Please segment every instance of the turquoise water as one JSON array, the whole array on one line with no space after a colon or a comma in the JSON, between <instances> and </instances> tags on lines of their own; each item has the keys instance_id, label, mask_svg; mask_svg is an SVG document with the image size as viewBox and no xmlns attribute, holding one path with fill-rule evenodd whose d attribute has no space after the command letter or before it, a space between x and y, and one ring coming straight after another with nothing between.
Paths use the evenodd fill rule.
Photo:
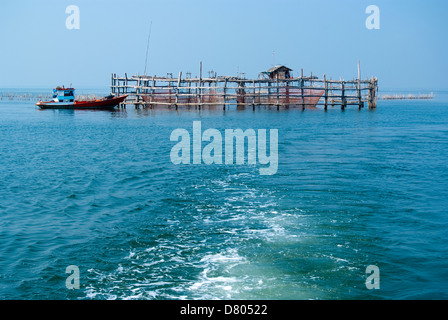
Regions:
<instances>
[{"instance_id":1,"label":"turquoise water","mask_svg":"<svg viewBox=\"0 0 448 320\"><path fill-rule=\"evenodd\" d=\"M37 110L31 101L0 101L0 299L448 299L448 293L448 161L448 96L436 93L436 99L428 101L380 101L377 110L349 108L343 112L337 108L324 110L278 110L269 108L238 110L136 110L132 107L114 112L103 111ZM170 162L170 133L178 127L191 131L195 120L200 120L204 129L279 129L278 173L272 176L261 176L258 165L175 165ZM71 265L79 266L80 289L66 289L66 268ZM380 271L380 289L366 289L367 265L376 265Z\"/></svg>"}]
</instances>

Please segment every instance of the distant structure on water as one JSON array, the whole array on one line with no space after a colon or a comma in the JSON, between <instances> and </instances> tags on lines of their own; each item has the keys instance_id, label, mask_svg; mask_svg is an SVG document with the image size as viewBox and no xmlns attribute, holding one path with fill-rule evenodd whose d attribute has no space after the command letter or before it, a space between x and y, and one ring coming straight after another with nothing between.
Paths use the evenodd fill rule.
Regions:
<instances>
[{"instance_id":1,"label":"distant structure on water","mask_svg":"<svg viewBox=\"0 0 448 320\"><path fill-rule=\"evenodd\" d=\"M418 94L420 95L409 94L405 95L405 94L383 95L382 95L381 99L384 100L424 100L433 99L434 97L434 93L429 93L431 94Z\"/></svg>"}]
</instances>

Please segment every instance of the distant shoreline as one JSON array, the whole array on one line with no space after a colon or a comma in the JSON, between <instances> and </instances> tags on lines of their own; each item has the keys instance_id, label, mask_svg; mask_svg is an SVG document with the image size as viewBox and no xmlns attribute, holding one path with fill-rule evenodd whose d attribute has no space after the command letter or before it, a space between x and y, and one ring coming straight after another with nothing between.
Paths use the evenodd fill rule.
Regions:
<instances>
[{"instance_id":1,"label":"distant shoreline","mask_svg":"<svg viewBox=\"0 0 448 320\"><path fill-rule=\"evenodd\" d=\"M15 90L0 90L0 101L47 101L52 99L53 93L52 91L34 90L19 89ZM76 95L76 99L81 100L94 100L108 94L107 91L102 92L99 90L93 89L91 90L81 90L80 89L81 93Z\"/></svg>"},{"instance_id":2,"label":"distant shoreline","mask_svg":"<svg viewBox=\"0 0 448 320\"><path fill-rule=\"evenodd\" d=\"M384 95L377 97L381 100L422 100L433 99L434 97L434 93L431 92L430 94L421 94L417 95L411 94L398 94L390 95L382 94Z\"/></svg>"}]
</instances>

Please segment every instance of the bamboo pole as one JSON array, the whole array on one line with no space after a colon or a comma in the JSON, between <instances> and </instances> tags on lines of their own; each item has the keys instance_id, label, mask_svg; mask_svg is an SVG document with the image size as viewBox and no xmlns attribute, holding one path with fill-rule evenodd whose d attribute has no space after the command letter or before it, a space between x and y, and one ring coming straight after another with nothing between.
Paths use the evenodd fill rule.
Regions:
<instances>
[{"instance_id":1,"label":"bamboo pole","mask_svg":"<svg viewBox=\"0 0 448 320\"><path fill-rule=\"evenodd\" d=\"M176 101L175 106L177 110L178 107L179 91L180 86L181 82L182 72L179 72L178 80L177 84L176 93Z\"/></svg>"},{"instance_id":2,"label":"bamboo pole","mask_svg":"<svg viewBox=\"0 0 448 320\"><path fill-rule=\"evenodd\" d=\"M115 95L115 88L114 75L115 74L111 73L111 91L112 95Z\"/></svg>"},{"instance_id":3,"label":"bamboo pole","mask_svg":"<svg viewBox=\"0 0 448 320\"><path fill-rule=\"evenodd\" d=\"M201 108L202 100L202 61L200 61L200 70L199 91L199 95L198 99L199 105L199 109Z\"/></svg>"},{"instance_id":4,"label":"bamboo pole","mask_svg":"<svg viewBox=\"0 0 448 320\"><path fill-rule=\"evenodd\" d=\"M256 90L255 79L253 82L253 91L252 102L253 108L255 111L255 102Z\"/></svg>"},{"instance_id":5,"label":"bamboo pole","mask_svg":"<svg viewBox=\"0 0 448 320\"><path fill-rule=\"evenodd\" d=\"M357 87L358 99L359 111L363 106L362 98L361 87L361 79L360 63L358 59L358 72Z\"/></svg>"},{"instance_id":6,"label":"bamboo pole","mask_svg":"<svg viewBox=\"0 0 448 320\"><path fill-rule=\"evenodd\" d=\"M304 87L303 89L304 81L302 77L300 81L301 97L302 109L306 108L305 107L304 94ZM302 75L303 73L303 68L302 70Z\"/></svg>"},{"instance_id":7,"label":"bamboo pole","mask_svg":"<svg viewBox=\"0 0 448 320\"><path fill-rule=\"evenodd\" d=\"M223 107L224 111L226 108L226 97L227 83L228 79L226 78L225 80L223 92L223 103L224 101Z\"/></svg>"},{"instance_id":8,"label":"bamboo pole","mask_svg":"<svg viewBox=\"0 0 448 320\"><path fill-rule=\"evenodd\" d=\"M325 74L323 75L324 81L324 85L325 89L323 90L325 90L324 95L324 110L327 111L328 107L328 85L326 81L326 76Z\"/></svg>"},{"instance_id":9,"label":"bamboo pole","mask_svg":"<svg viewBox=\"0 0 448 320\"><path fill-rule=\"evenodd\" d=\"M278 76L277 74L276 81L276 90L277 94L276 101L277 109L279 109L279 81Z\"/></svg>"}]
</instances>

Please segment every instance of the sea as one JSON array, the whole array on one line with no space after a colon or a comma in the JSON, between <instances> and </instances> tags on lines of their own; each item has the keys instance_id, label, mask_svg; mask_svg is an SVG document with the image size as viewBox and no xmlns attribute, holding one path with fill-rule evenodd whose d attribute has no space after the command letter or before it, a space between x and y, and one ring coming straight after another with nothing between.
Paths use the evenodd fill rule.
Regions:
<instances>
[{"instance_id":1,"label":"sea","mask_svg":"<svg viewBox=\"0 0 448 320\"><path fill-rule=\"evenodd\" d=\"M435 92L432 100L379 100L377 109L351 107L308 110L269 107L181 109L169 108L137 109L133 106L113 111L41 110L35 106L37 94L46 94L45 89L0 89L0 300L216 300L381 300L448 299L448 92ZM184 129L191 133L194 121L201 121L202 130L215 129L224 134L226 129L278 129L278 170L273 175L260 175L260 164L174 164L169 155L175 143L170 138L174 129Z\"/></svg>"}]
</instances>

